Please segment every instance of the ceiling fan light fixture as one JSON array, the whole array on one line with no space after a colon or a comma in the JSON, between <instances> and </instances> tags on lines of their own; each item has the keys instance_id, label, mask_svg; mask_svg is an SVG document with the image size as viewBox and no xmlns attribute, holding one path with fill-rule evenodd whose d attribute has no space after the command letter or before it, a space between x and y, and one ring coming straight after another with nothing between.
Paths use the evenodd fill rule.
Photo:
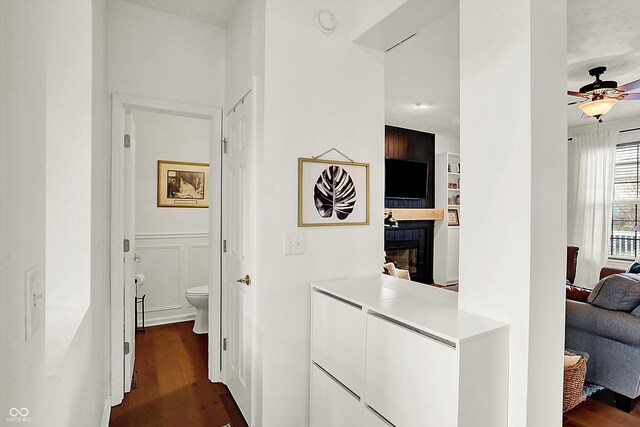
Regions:
<instances>
[{"instance_id":1,"label":"ceiling fan light fixture","mask_svg":"<svg viewBox=\"0 0 640 427\"><path fill-rule=\"evenodd\" d=\"M583 103L578 106L579 109L589 116L598 118L603 115L609 112L611 109L619 100L615 98L602 98Z\"/></svg>"}]
</instances>

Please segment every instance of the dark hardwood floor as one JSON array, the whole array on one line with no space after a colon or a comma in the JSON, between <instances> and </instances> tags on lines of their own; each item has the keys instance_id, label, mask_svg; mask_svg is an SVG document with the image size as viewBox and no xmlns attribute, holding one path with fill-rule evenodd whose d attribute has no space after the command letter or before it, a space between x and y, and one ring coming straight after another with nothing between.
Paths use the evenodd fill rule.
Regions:
<instances>
[{"instance_id":1,"label":"dark hardwood floor","mask_svg":"<svg viewBox=\"0 0 640 427\"><path fill-rule=\"evenodd\" d=\"M208 382L207 373L207 335L195 335L192 331L193 321L146 328L146 332L136 336L136 372L137 388L126 395L122 404L112 408L110 427L168 426L221 427L229 424L233 427L243 427L247 426L228 389L224 384ZM631 413L626 413L616 408L613 402L613 393L605 390L597 393L563 416L563 427L640 427L640 404L637 400Z\"/></svg>"},{"instance_id":2,"label":"dark hardwood floor","mask_svg":"<svg viewBox=\"0 0 640 427\"><path fill-rule=\"evenodd\" d=\"M637 398L634 404L633 410L629 413L620 410L615 407L613 393L607 390L604 390L595 394L573 409L564 414L563 421L563 427L640 427L640 404Z\"/></svg>"},{"instance_id":3,"label":"dark hardwood floor","mask_svg":"<svg viewBox=\"0 0 640 427\"><path fill-rule=\"evenodd\" d=\"M221 427L229 424L233 427L247 426L233 398L224 384L210 382L207 377L207 335L197 335L192 332L193 321L146 328L146 333L136 334L136 360L135 365L137 388L126 394L123 403L112 408L110 427L159 426Z\"/></svg>"}]
</instances>

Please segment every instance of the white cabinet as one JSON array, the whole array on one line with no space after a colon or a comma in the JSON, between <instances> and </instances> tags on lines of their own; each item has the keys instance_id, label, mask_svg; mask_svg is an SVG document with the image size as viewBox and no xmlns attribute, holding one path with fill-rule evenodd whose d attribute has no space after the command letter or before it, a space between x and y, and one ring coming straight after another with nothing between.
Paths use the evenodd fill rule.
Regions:
<instances>
[{"instance_id":1,"label":"white cabinet","mask_svg":"<svg viewBox=\"0 0 640 427\"><path fill-rule=\"evenodd\" d=\"M508 325L458 310L453 292L385 276L319 282L312 285L311 400L310 427L348 426L353 427L467 427L505 427L507 422L508 360Z\"/></svg>"},{"instance_id":2,"label":"white cabinet","mask_svg":"<svg viewBox=\"0 0 640 427\"><path fill-rule=\"evenodd\" d=\"M345 301L324 293L317 292L314 298L312 328L312 360L332 375L340 379L343 384L357 395L361 395L364 387L364 366L365 336L364 332L365 322L361 306Z\"/></svg>"},{"instance_id":3,"label":"white cabinet","mask_svg":"<svg viewBox=\"0 0 640 427\"><path fill-rule=\"evenodd\" d=\"M436 426L441 427L456 426L457 416L453 402L457 401L458 390L457 374L457 353L454 347L436 340L426 334L411 330L399 323L390 321L372 313L367 315L366 388L365 401L395 426Z\"/></svg>"},{"instance_id":4,"label":"white cabinet","mask_svg":"<svg viewBox=\"0 0 640 427\"><path fill-rule=\"evenodd\" d=\"M360 400L334 379L316 365L312 364L311 391L311 408L310 417L311 419L310 426L334 427L357 426L363 425L363 415Z\"/></svg>"}]
</instances>

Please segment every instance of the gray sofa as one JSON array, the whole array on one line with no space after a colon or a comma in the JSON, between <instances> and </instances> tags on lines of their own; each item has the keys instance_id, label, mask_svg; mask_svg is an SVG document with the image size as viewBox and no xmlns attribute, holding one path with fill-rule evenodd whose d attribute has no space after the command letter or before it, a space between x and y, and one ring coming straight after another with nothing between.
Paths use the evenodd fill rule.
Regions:
<instances>
[{"instance_id":1,"label":"gray sofa","mask_svg":"<svg viewBox=\"0 0 640 427\"><path fill-rule=\"evenodd\" d=\"M589 353L586 381L592 383L600 385L616 393L616 405L621 409L630 411L632 407L632 400L640 395L640 318L624 311L616 311L599 307L590 303L567 300L566 305L566 325L565 344L566 348ZM591 303L597 287L589 298ZM610 269L609 273L617 272Z\"/></svg>"}]
</instances>

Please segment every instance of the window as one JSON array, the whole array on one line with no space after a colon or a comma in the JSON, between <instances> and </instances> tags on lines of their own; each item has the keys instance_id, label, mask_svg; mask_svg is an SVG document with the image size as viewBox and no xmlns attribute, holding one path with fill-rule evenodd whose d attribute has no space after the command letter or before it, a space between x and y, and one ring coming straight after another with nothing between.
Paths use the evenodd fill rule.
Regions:
<instances>
[{"instance_id":1,"label":"window","mask_svg":"<svg viewBox=\"0 0 640 427\"><path fill-rule=\"evenodd\" d=\"M614 176L614 200L612 218L612 231L610 241L609 255L613 257L626 258L635 258L639 255L638 250L639 233L633 230L639 222L640 188L640 142L618 144L616 151L616 160Z\"/></svg>"}]
</instances>

